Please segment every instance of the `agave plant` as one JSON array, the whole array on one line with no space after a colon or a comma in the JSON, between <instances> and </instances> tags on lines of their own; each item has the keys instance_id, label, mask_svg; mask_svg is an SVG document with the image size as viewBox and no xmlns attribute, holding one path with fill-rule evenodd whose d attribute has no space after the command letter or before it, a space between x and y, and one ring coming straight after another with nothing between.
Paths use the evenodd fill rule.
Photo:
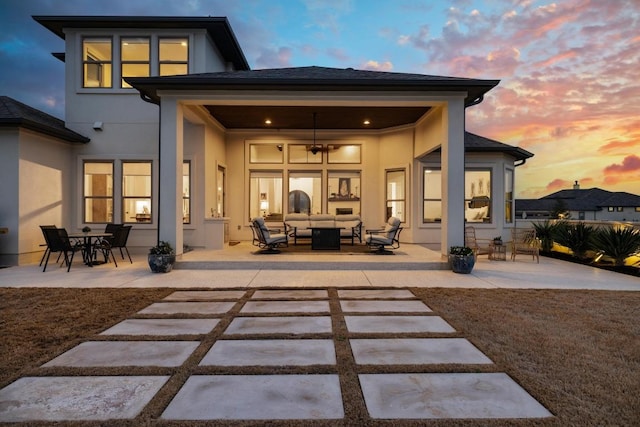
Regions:
<instances>
[{"instance_id":1,"label":"agave plant","mask_svg":"<svg viewBox=\"0 0 640 427\"><path fill-rule=\"evenodd\" d=\"M554 233L555 239L558 243L569 248L575 256L581 259L586 259L586 251L593 248L592 239L595 234L596 230L593 226L586 225L584 222L579 222L575 224L567 224L557 227Z\"/></svg>"},{"instance_id":2,"label":"agave plant","mask_svg":"<svg viewBox=\"0 0 640 427\"><path fill-rule=\"evenodd\" d=\"M533 223L533 228L534 226L536 232L536 236L541 240L541 248L542 252L549 253L553 247L554 239L556 233L559 227L565 226L566 224L562 222L550 222L549 220L545 220L543 223Z\"/></svg>"},{"instance_id":3,"label":"agave plant","mask_svg":"<svg viewBox=\"0 0 640 427\"><path fill-rule=\"evenodd\" d=\"M616 266L623 266L626 258L640 251L640 231L630 228L619 228L608 227L597 230L592 239L594 248L600 251L605 255L614 259Z\"/></svg>"}]
</instances>

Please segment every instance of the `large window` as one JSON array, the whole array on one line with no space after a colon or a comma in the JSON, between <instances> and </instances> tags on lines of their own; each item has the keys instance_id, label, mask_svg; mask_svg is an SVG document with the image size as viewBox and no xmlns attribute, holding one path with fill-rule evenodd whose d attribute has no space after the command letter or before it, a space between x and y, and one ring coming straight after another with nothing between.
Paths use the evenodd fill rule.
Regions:
<instances>
[{"instance_id":1,"label":"large window","mask_svg":"<svg viewBox=\"0 0 640 427\"><path fill-rule=\"evenodd\" d=\"M188 74L188 38L159 38L159 76L174 75L181 75Z\"/></svg>"},{"instance_id":2,"label":"large window","mask_svg":"<svg viewBox=\"0 0 640 427\"><path fill-rule=\"evenodd\" d=\"M399 218L402 222L406 221L405 215L406 209L406 192L405 188L406 184L405 173L405 169L398 169L396 170L387 170L385 179L386 195L386 219L387 219L393 216Z\"/></svg>"},{"instance_id":3,"label":"large window","mask_svg":"<svg viewBox=\"0 0 640 427\"><path fill-rule=\"evenodd\" d=\"M84 202L83 223L107 223L113 221L113 162L85 162L83 167L84 171L83 177L83 194Z\"/></svg>"},{"instance_id":4,"label":"large window","mask_svg":"<svg viewBox=\"0 0 640 427\"><path fill-rule=\"evenodd\" d=\"M83 46L82 50L83 60L83 87L90 88L112 88L112 42L111 38L105 37L100 38L87 38L83 39Z\"/></svg>"},{"instance_id":5,"label":"large window","mask_svg":"<svg viewBox=\"0 0 640 427\"><path fill-rule=\"evenodd\" d=\"M328 194L327 214L360 214L361 210L360 205L360 196L362 189L360 175L360 171L328 171L328 182L327 186Z\"/></svg>"},{"instance_id":6,"label":"large window","mask_svg":"<svg viewBox=\"0 0 640 427\"><path fill-rule=\"evenodd\" d=\"M465 218L466 222L491 222L491 171L488 169L471 169L465 171Z\"/></svg>"},{"instance_id":7,"label":"large window","mask_svg":"<svg viewBox=\"0 0 640 427\"><path fill-rule=\"evenodd\" d=\"M488 169L470 169L465 171L465 222L491 222L491 171ZM442 217L442 196L441 189L442 181L441 170L438 168L425 168L423 174L423 223L440 222Z\"/></svg>"},{"instance_id":8,"label":"large window","mask_svg":"<svg viewBox=\"0 0 640 427\"><path fill-rule=\"evenodd\" d=\"M513 223L514 219L513 204L514 206L514 171L510 169L506 169L504 178L505 182L505 223Z\"/></svg>"},{"instance_id":9,"label":"large window","mask_svg":"<svg viewBox=\"0 0 640 427\"><path fill-rule=\"evenodd\" d=\"M322 182L322 177L321 172L289 172L289 185L288 208L288 213L299 213L314 214L322 212L321 188Z\"/></svg>"},{"instance_id":10,"label":"large window","mask_svg":"<svg viewBox=\"0 0 640 427\"><path fill-rule=\"evenodd\" d=\"M423 222L427 223L434 222L440 222L442 217L442 198L441 187L442 183L441 170L437 168L425 168L423 172Z\"/></svg>"},{"instance_id":11,"label":"large window","mask_svg":"<svg viewBox=\"0 0 640 427\"><path fill-rule=\"evenodd\" d=\"M122 221L125 223L129 222L148 223L152 221L151 209L152 205L152 187L151 183L152 171L152 164L149 160L142 162L123 162L122 167Z\"/></svg>"},{"instance_id":12,"label":"large window","mask_svg":"<svg viewBox=\"0 0 640 427\"><path fill-rule=\"evenodd\" d=\"M251 171L250 176L249 207L249 213L250 219L260 216L264 217L268 221L283 221L283 203L282 197L283 189L283 180L281 171Z\"/></svg>"},{"instance_id":13,"label":"large window","mask_svg":"<svg viewBox=\"0 0 640 427\"><path fill-rule=\"evenodd\" d=\"M149 38L145 37L139 37L135 38L121 38L121 88L130 88L131 86L124 81L124 77L148 77L150 74L150 45Z\"/></svg>"}]
</instances>

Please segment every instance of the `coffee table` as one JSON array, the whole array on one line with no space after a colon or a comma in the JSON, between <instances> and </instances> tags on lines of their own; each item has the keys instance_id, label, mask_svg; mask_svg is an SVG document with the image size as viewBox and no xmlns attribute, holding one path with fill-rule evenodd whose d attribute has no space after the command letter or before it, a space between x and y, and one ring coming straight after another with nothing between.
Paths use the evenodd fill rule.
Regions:
<instances>
[{"instance_id":1,"label":"coffee table","mask_svg":"<svg viewBox=\"0 0 640 427\"><path fill-rule=\"evenodd\" d=\"M340 230L345 228L317 227L310 227L311 231L311 250L340 250Z\"/></svg>"}]
</instances>

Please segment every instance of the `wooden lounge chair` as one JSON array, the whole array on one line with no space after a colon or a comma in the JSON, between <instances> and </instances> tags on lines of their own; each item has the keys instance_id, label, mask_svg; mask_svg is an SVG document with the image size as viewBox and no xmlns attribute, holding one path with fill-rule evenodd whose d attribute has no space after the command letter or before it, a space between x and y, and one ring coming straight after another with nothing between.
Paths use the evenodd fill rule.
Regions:
<instances>
[{"instance_id":1,"label":"wooden lounge chair","mask_svg":"<svg viewBox=\"0 0 640 427\"><path fill-rule=\"evenodd\" d=\"M536 230L532 228L523 229L525 228L512 228L511 253L511 258L514 262L517 254L531 255L539 264L539 253L540 243L536 237Z\"/></svg>"},{"instance_id":2,"label":"wooden lounge chair","mask_svg":"<svg viewBox=\"0 0 640 427\"><path fill-rule=\"evenodd\" d=\"M465 245L473 250L474 256L477 260L478 255L490 254L489 241L484 241L476 238L475 228L472 226L466 226L465 229L465 233L464 237L465 241Z\"/></svg>"}]
</instances>

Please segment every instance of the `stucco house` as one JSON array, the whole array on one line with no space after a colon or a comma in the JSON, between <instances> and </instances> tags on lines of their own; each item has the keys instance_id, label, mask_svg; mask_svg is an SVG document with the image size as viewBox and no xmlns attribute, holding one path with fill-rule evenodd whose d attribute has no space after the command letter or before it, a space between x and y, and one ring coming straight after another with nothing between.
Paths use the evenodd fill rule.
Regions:
<instances>
[{"instance_id":1,"label":"stucco house","mask_svg":"<svg viewBox=\"0 0 640 427\"><path fill-rule=\"evenodd\" d=\"M65 122L6 98L17 112L0 111L0 143L7 154L0 161L0 184L3 194L0 221L10 229L0 240L0 253L15 258L42 250L40 224L55 224L76 231L86 226L101 228L108 222L133 223L129 246L152 246L158 239L170 241L181 254L182 246L221 248L226 240L251 240L250 218L261 215L278 226L297 201L292 195L302 192L309 198L312 212L359 214L367 228L376 228L392 215L403 221L402 240L408 243L439 244L443 255L451 245L464 243L464 224L473 223L481 236L506 235L514 223L514 169L533 155L527 151L465 132L465 110L479 103L500 81L319 67L251 70L226 18L90 16L35 16L34 20L64 40L64 52L53 55L65 63ZM348 186L347 198L334 197L342 186Z\"/></svg>"}]
</instances>

